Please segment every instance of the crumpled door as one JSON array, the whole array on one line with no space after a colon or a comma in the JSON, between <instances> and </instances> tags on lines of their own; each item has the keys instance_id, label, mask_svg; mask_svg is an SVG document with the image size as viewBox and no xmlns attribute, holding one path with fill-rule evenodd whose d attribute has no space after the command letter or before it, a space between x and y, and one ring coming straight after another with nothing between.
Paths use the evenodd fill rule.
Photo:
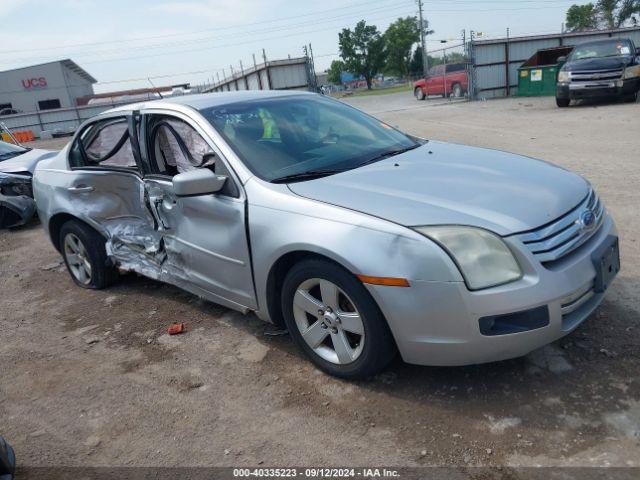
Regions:
<instances>
[{"instance_id":1,"label":"crumpled door","mask_svg":"<svg viewBox=\"0 0 640 480\"><path fill-rule=\"evenodd\" d=\"M184 121L171 117L153 116L150 122L150 160L151 164L159 165L163 175L151 175L144 178L147 205L156 222L155 229L162 238L166 259L164 265L182 286L219 303L241 310L257 307L253 282L245 220L245 199L223 193L188 197L176 197L171 179L175 175L197 168L217 168L216 161L222 162L196 130Z\"/></svg>"}]
</instances>

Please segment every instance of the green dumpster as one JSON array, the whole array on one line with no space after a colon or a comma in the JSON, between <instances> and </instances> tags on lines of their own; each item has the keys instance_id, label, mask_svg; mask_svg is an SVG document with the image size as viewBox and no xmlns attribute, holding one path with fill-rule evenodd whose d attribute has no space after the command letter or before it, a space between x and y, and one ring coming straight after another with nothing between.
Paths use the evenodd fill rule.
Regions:
<instances>
[{"instance_id":1,"label":"green dumpster","mask_svg":"<svg viewBox=\"0 0 640 480\"><path fill-rule=\"evenodd\" d=\"M553 96L556 92L556 85L558 70L558 58L569 54L573 47L569 46L563 46L539 50L519 67L518 72L518 96Z\"/></svg>"}]
</instances>

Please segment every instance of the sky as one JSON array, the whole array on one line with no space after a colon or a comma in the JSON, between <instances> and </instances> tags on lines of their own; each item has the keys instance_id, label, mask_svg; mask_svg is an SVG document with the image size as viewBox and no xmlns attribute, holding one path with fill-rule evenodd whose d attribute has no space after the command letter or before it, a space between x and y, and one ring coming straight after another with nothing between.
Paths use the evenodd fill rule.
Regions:
<instances>
[{"instance_id":1,"label":"sky","mask_svg":"<svg viewBox=\"0 0 640 480\"><path fill-rule=\"evenodd\" d=\"M396 18L417 14L417 0L324 0L320 1L283 0L0 0L0 70L71 58L100 82L93 87L97 93L142 87L172 85L187 82L192 84L209 83L230 74L230 69L240 70L240 60L245 67L253 64L252 53L261 61L263 47L269 60L301 56L303 45L311 44L317 71L324 71L338 55L338 32L363 19L383 30ZM588 3L580 0L424 0L424 12L434 32L427 44L429 51L459 44L463 29L482 32L485 38L503 37L509 27L511 36L559 32L569 5Z\"/></svg>"}]
</instances>

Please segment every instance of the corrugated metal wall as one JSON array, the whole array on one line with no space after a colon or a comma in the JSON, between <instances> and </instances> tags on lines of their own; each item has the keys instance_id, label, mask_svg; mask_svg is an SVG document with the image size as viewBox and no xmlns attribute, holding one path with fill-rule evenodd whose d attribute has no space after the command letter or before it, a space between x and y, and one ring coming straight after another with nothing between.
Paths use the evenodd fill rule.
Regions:
<instances>
[{"instance_id":1,"label":"corrugated metal wall","mask_svg":"<svg viewBox=\"0 0 640 480\"><path fill-rule=\"evenodd\" d=\"M7 127L13 131L32 131L35 137L40 137L43 130L59 133L69 133L74 132L81 123L89 119L102 112L119 105L124 105L131 102L123 102L125 103L104 104L64 109L42 111L33 113L4 116L0 117L0 119Z\"/></svg>"},{"instance_id":2,"label":"corrugated metal wall","mask_svg":"<svg viewBox=\"0 0 640 480\"><path fill-rule=\"evenodd\" d=\"M273 89L277 90L284 89L310 89L309 70L309 60L305 57L291 59L270 61L250 69L242 73L237 73L231 77L223 80L205 91L217 91L240 90Z\"/></svg>"},{"instance_id":3,"label":"corrugated metal wall","mask_svg":"<svg viewBox=\"0 0 640 480\"><path fill-rule=\"evenodd\" d=\"M640 47L640 27L612 31L588 32L577 34L552 35L512 38L507 43L507 39L479 41L473 41L472 46L474 63L472 71L474 76L475 98L481 99L507 96L507 53L509 66L509 95L517 95L518 67L540 49L568 45L575 45L587 41L601 39L621 37L630 38L636 45Z\"/></svg>"}]
</instances>

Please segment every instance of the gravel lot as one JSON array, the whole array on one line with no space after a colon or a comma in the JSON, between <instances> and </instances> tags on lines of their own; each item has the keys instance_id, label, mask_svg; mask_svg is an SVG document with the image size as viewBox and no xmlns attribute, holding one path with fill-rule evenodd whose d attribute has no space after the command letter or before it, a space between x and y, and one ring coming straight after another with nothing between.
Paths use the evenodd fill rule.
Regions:
<instances>
[{"instance_id":1,"label":"gravel lot","mask_svg":"<svg viewBox=\"0 0 640 480\"><path fill-rule=\"evenodd\" d=\"M0 332L0 431L14 446L22 465L123 466L150 466L433 465L509 465L640 466L640 223L638 219L640 200L640 104L590 105L558 110L552 98L501 100L475 103L417 102L408 94L354 98L347 101L409 132L429 138L501 149L542 158L584 174L593 184L616 219L620 231L623 268L601 308L573 334L522 359L464 368L425 368L395 362L386 372L369 382L349 383L322 375L298 354L287 337L265 337L265 325L251 315L245 317L168 286L131 275L104 292L76 289L38 223L17 230L0 232ZM164 333L171 322L186 322L188 333L172 338ZM61 147L67 139L39 143Z\"/></svg>"}]
</instances>

